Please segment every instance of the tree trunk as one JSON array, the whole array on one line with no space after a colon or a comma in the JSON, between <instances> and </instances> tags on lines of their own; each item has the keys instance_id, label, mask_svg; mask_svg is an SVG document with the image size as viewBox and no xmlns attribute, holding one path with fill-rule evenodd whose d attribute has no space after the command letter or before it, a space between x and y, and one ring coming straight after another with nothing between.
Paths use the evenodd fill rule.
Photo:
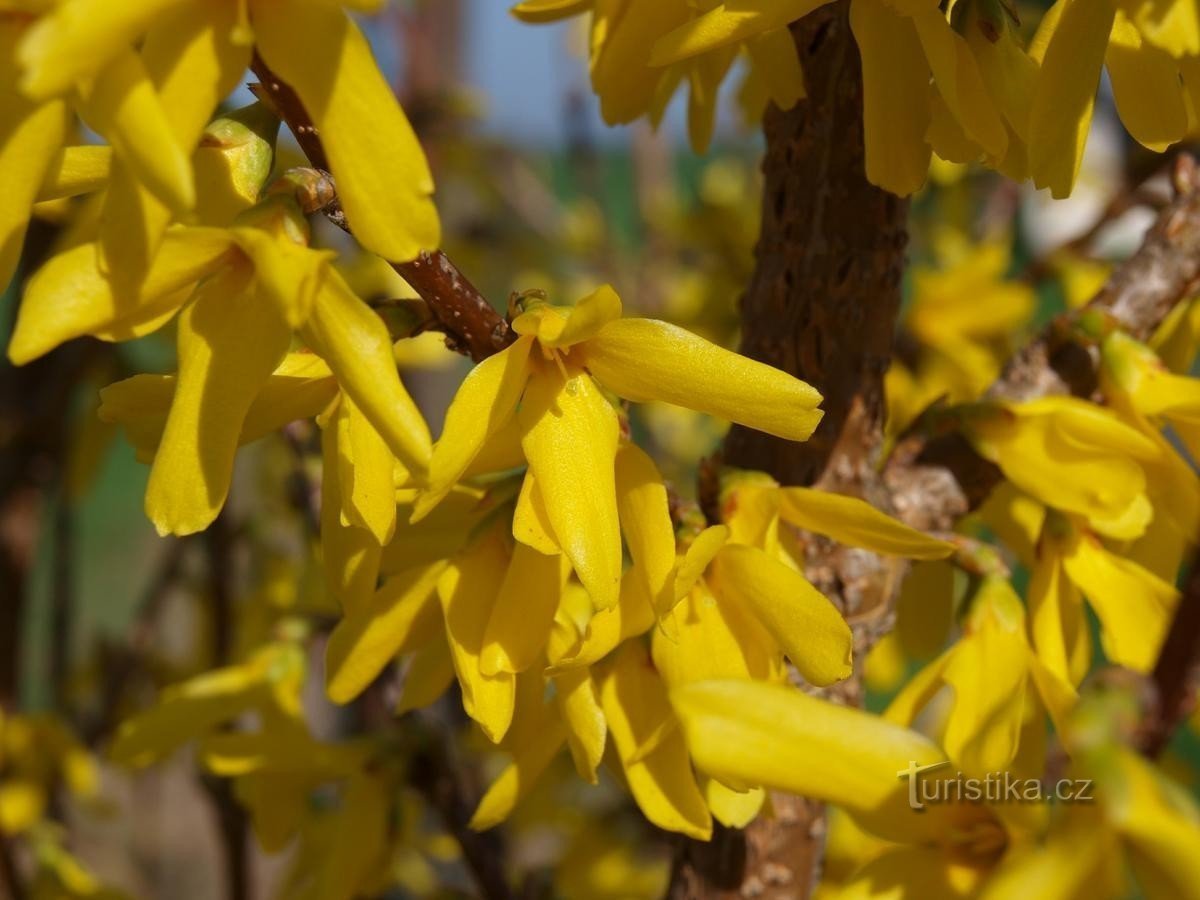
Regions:
<instances>
[{"instance_id":1,"label":"tree trunk","mask_svg":"<svg viewBox=\"0 0 1200 900\"><path fill-rule=\"evenodd\" d=\"M890 505L873 467L884 420L883 378L890 360L905 257L907 202L868 183L865 174L860 57L849 26L847 0L838 0L791 26L808 82L808 98L787 112L771 107L765 117L764 199L755 273L741 302L742 352L802 378L823 392L825 417L810 441L797 444L736 426L728 436L722 457L726 465L767 471L783 484L815 484L865 497L886 510ZM824 824L820 805L802 798L774 794L770 809L743 832L720 828L711 844L686 842L677 857L670 895L676 898L808 898L821 869ZM895 564L816 539L808 544L807 576L849 615L870 607L886 611ZM857 703L859 687L855 677L825 695L840 702ZM867 646L871 636L856 634L856 645Z\"/></svg>"}]
</instances>

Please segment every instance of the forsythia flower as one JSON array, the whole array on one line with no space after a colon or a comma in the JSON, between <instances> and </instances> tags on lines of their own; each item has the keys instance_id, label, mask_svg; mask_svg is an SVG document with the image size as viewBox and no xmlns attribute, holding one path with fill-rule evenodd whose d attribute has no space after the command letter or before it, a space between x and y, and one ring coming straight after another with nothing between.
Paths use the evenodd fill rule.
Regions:
<instances>
[{"instance_id":1,"label":"forsythia flower","mask_svg":"<svg viewBox=\"0 0 1200 900\"><path fill-rule=\"evenodd\" d=\"M963 802L931 805L919 810L910 805L910 788L905 767L930 767L922 777L931 783L944 773L946 756L929 738L865 712L816 699L786 686L747 681L712 680L675 687L669 697L697 770L740 792L757 786L786 791L839 805L868 833L894 843L847 878L846 897L874 896L879 884L921 885L921 897L967 897L980 887L1009 844L1009 827L998 808Z\"/></svg>"},{"instance_id":2,"label":"forsythia flower","mask_svg":"<svg viewBox=\"0 0 1200 900\"><path fill-rule=\"evenodd\" d=\"M805 383L771 367L734 354L670 324L654 320L621 318L621 302L607 285L568 309L534 302L512 322L519 339L512 346L483 362L467 377L451 405L431 463L429 493L418 500L414 518L419 519L455 484L487 441L515 419L529 470L531 505L544 508L550 535L601 609L617 603L622 555L613 468L620 432L617 413L600 388L635 402L657 399L696 409L792 440L806 440L820 419L819 394Z\"/></svg>"},{"instance_id":3,"label":"forsythia flower","mask_svg":"<svg viewBox=\"0 0 1200 900\"><path fill-rule=\"evenodd\" d=\"M1085 696L1062 731L1062 740L1072 759L1066 775L1090 786L1089 795L1093 802L1072 804L1058 809L1042 839L1022 845L1004 858L980 896L986 900L1052 900L1068 896L1129 897L1133 880L1143 896L1156 900L1200 897L1200 864L1194 851L1200 838L1200 812L1192 796L1127 744L1141 714L1127 687L1099 684Z\"/></svg>"},{"instance_id":4,"label":"forsythia flower","mask_svg":"<svg viewBox=\"0 0 1200 900\"><path fill-rule=\"evenodd\" d=\"M1091 656L1088 626L1083 614L1082 597L1086 597L1101 623L1101 640L1107 657L1116 663L1144 673L1152 669L1178 599L1176 588L1134 561L1110 551L1079 517L1065 516L1047 510L1028 591L1031 633L1038 655L1058 677L1078 684L1087 669Z\"/></svg>"},{"instance_id":5,"label":"forsythia flower","mask_svg":"<svg viewBox=\"0 0 1200 900\"><path fill-rule=\"evenodd\" d=\"M1008 240L995 240L959 248L957 236L943 239L947 261L943 268L912 267L912 299L902 319L903 327L921 346L911 369L895 359L887 372L888 432L896 436L936 399L944 397L950 404L977 400L997 377L1010 350L1009 337L1030 319L1034 306L1034 292L1028 285L1004 278L1012 262Z\"/></svg>"},{"instance_id":6,"label":"forsythia flower","mask_svg":"<svg viewBox=\"0 0 1200 900\"><path fill-rule=\"evenodd\" d=\"M99 124L153 121L161 125L153 134L141 132L117 148L141 153L156 165L137 174L154 189L149 197L113 173L118 188L107 199L102 248L110 262L123 261L141 269L149 262L171 215L192 208L195 193L187 160L214 108L232 89L250 61L252 46L273 70L296 91L319 130L349 223L363 246L390 259L405 260L439 243L438 219L430 198L434 185L422 150L357 25L334 3L275 0L182 0L170 4L137 0L115 4L100 0L64 0L30 27L16 50L22 71L19 88L29 97L43 101L85 84L90 104L101 112ZM131 108L126 98L146 98L146 112ZM149 117L155 98L162 107L155 120ZM113 87L96 78L107 71ZM131 48L141 40L143 49L136 55Z\"/></svg>"},{"instance_id":7,"label":"forsythia flower","mask_svg":"<svg viewBox=\"0 0 1200 900\"><path fill-rule=\"evenodd\" d=\"M648 818L659 826L706 839L713 817L729 826L742 827L758 813L766 796L762 790L734 790L711 777L693 777L666 698L671 687L699 680L725 678L785 681L784 656L811 685L826 686L850 675L852 636L840 613L778 551L773 536L780 520L881 552L930 557L946 556L953 547L900 525L859 500L807 489L782 489L759 473L737 473L721 504L729 525L713 525L688 537L673 565L665 569L635 552L615 608L595 609L582 591L565 591L546 648L546 675L556 684L557 705L540 706L541 690L535 691L550 739L510 745L514 760L484 796L472 823L487 828L506 817L565 742L582 777L592 782L609 732L631 792ZM648 648L640 636L652 631Z\"/></svg>"},{"instance_id":8,"label":"forsythia flower","mask_svg":"<svg viewBox=\"0 0 1200 900\"><path fill-rule=\"evenodd\" d=\"M953 689L954 698L941 741L949 757L965 771L982 775L1008 769L1017 756L1029 718L1040 731L1043 707L1057 723L1063 723L1075 700L1074 689L1035 655L1025 632L1025 612L1019 599L1007 581L994 576L985 579L975 594L959 640L909 681L884 712L885 720L911 726L920 711L930 703L943 685Z\"/></svg>"},{"instance_id":9,"label":"forsythia flower","mask_svg":"<svg viewBox=\"0 0 1200 900\"><path fill-rule=\"evenodd\" d=\"M86 333L118 340L154 331L181 310L177 340L180 369L147 488L147 512L161 533L186 534L206 528L223 505L232 473L233 458L255 398L266 387L289 348L293 328L325 360L356 409L368 418L391 452L418 478L424 473L430 451L428 429L398 377L385 323L353 294L330 264L333 253L309 248L307 222L290 196L276 195L239 214L230 228L174 227L167 232L140 289L132 294L117 292L101 270L95 245L80 245L52 259L29 284L9 350L10 358L21 363L48 351L62 341Z\"/></svg>"},{"instance_id":10,"label":"forsythia flower","mask_svg":"<svg viewBox=\"0 0 1200 900\"><path fill-rule=\"evenodd\" d=\"M1132 506L1143 501L1146 478L1141 462L1152 463L1159 459L1159 449L1154 442L1120 420L1113 412L1074 397L1048 397L1023 403L1001 402L982 403L962 408L964 431L980 454L998 465L1009 481L1038 500L1063 511L1079 514L1091 522L1117 521L1130 512Z\"/></svg>"},{"instance_id":11,"label":"forsythia flower","mask_svg":"<svg viewBox=\"0 0 1200 900\"><path fill-rule=\"evenodd\" d=\"M1059 0L1042 21L1035 43L1035 55L1044 55L1031 110L1030 166L1036 185L1050 188L1055 198L1068 196L1078 173L1089 128L1102 67L1107 68L1119 114L1130 135L1150 149L1160 151L1183 138L1190 128L1189 109L1200 95L1200 11L1193 0Z\"/></svg>"},{"instance_id":12,"label":"forsythia flower","mask_svg":"<svg viewBox=\"0 0 1200 900\"><path fill-rule=\"evenodd\" d=\"M657 124L677 87L686 80L689 88L688 122L690 142L697 152L705 152L711 138L715 117L718 88L737 57L739 49L744 49L750 63L750 76L759 92L782 109L790 108L805 95L804 80L796 48L785 30L755 36L692 60L680 61L661 69L651 65L651 54L656 41L713 5L712 1L696 3L685 0L634 0L615 10L601 0L525 0L512 8L513 14L524 21L536 23L590 13L590 67L592 86L599 98L603 117L611 124L626 123L646 114Z\"/></svg>"},{"instance_id":13,"label":"forsythia flower","mask_svg":"<svg viewBox=\"0 0 1200 900\"><path fill-rule=\"evenodd\" d=\"M849 19L862 59L867 178L900 196L911 194L925 182L931 158L931 139L939 116L946 116L961 133L992 159L1003 159L1008 151L1009 133L970 44L952 28L937 3L926 0L852 0ZM776 34L789 38L786 27L829 0L729 0L657 41L651 61L662 66L701 54L709 55L732 43Z\"/></svg>"}]
</instances>

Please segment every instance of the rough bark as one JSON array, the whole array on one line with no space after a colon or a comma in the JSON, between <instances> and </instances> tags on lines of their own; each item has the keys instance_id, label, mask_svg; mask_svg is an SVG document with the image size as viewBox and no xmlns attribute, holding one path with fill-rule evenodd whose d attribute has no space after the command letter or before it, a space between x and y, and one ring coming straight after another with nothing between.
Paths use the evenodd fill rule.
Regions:
<instances>
[{"instance_id":1,"label":"rough bark","mask_svg":"<svg viewBox=\"0 0 1200 900\"><path fill-rule=\"evenodd\" d=\"M883 378L891 356L905 255L907 202L868 183L865 173L860 60L848 23L848 3L839 1L812 14L791 28L807 75L809 97L791 110L769 109L763 124L767 142L762 220L754 277L741 301L742 353L782 369L815 385L824 394L824 419L808 443L794 443L739 427L730 432L722 456L727 465L766 471L785 484L820 484L888 506L872 464L880 444L884 415ZM775 793L770 810L743 832L721 828L712 844L685 843L677 856L670 894L674 898L803 898L811 895L823 852L823 815L819 803ZM811 580L853 618L886 597L895 573L877 557L816 540L808 546L806 570ZM834 700L857 702L855 681L839 687Z\"/></svg>"},{"instance_id":2,"label":"rough bark","mask_svg":"<svg viewBox=\"0 0 1200 900\"><path fill-rule=\"evenodd\" d=\"M811 15L793 27L808 82L809 98L787 112L772 108L766 115L765 191L755 273L741 304L742 352L811 382L823 392L825 417L813 437L802 445L736 427L728 438L725 456L730 464L767 471L788 485L817 482L839 443L850 453L852 446L876 446L883 415L882 378L890 359L907 238L905 201L868 183L864 173L861 64L847 21L847 4L841 1Z\"/></svg>"}]
</instances>

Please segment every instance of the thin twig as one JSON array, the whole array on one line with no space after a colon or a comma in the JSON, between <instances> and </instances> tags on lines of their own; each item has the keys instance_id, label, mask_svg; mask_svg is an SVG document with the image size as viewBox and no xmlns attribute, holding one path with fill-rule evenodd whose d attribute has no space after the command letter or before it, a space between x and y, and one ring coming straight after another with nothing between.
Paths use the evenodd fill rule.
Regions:
<instances>
[{"instance_id":1,"label":"thin twig","mask_svg":"<svg viewBox=\"0 0 1200 900\"><path fill-rule=\"evenodd\" d=\"M73 615L75 610L74 559L75 536L73 507L65 483L60 490L58 507L55 513L53 540L54 569L52 579L51 602L51 642L49 663L53 700L57 709L63 713L68 712L68 684Z\"/></svg>"},{"instance_id":2,"label":"thin twig","mask_svg":"<svg viewBox=\"0 0 1200 900\"><path fill-rule=\"evenodd\" d=\"M390 264L428 305L453 348L478 361L505 349L516 337L505 320L443 251L423 251L413 260L400 262L389 260ZM250 67L266 89L256 93L274 108L292 132L313 167L330 174L330 165L316 128L295 91L274 73L256 52ZM330 220L351 234L351 226L336 201L323 210Z\"/></svg>"},{"instance_id":3,"label":"thin twig","mask_svg":"<svg viewBox=\"0 0 1200 900\"><path fill-rule=\"evenodd\" d=\"M462 776L454 763L453 749L448 739L437 725L413 716L420 731L417 736L422 744L410 759L409 782L420 791L438 813L445 828L457 841L462 849L464 862L471 873L484 900L510 900L512 894L501 861L503 855L498 847L496 833L481 833L470 828L469 821L473 804L468 802L467 791Z\"/></svg>"},{"instance_id":4,"label":"thin twig","mask_svg":"<svg viewBox=\"0 0 1200 900\"><path fill-rule=\"evenodd\" d=\"M1152 676L1156 691L1156 702L1143 730L1140 743L1143 751L1149 757L1157 757L1166 746L1178 725L1193 711L1195 703L1195 680L1200 664L1200 555L1192 563L1190 574L1177 606Z\"/></svg>"},{"instance_id":5,"label":"thin twig","mask_svg":"<svg viewBox=\"0 0 1200 900\"><path fill-rule=\"evenodd\" d=\"M4 833L0 830L0 883L5 889L5 897L9 900L25 900L27 892L16 863L12 844Z\"/></svg>"},{"instance_id":6,"label":"thin twig","mask_svg":"<svg viewBox=\"0 0 1200 900\"><path fill-rule=\"evenodd\" d=\"M167 544L137 605L133 623L129 628L125 646L118 651L115 659L107 665L98 711L91 723L82 730L83 741L90 747L94 747L116 728L122 701L131 678L145 663L146 655L152 644L159 615L183 571L183 562L189 541L185 539L174 539Z\"/></svg>"},{"instance_id":7,"label":"thin twig","mask_svg":"<svg viewBox=\"0 0 1200 900\"><path fill-rule=\"evenodd\" d=\"M213 623L212 628L213 643L212 649L213 667L230 664L233 656L235 630L234 589L234 535L227 506L204 533L208 554ZM216 813L225 857L227 893L228 900L248 900L250 893L248 826L246 815L234 795L232 784L228 779L210 777L204 779Z\"/></svg>"}]
</instances>

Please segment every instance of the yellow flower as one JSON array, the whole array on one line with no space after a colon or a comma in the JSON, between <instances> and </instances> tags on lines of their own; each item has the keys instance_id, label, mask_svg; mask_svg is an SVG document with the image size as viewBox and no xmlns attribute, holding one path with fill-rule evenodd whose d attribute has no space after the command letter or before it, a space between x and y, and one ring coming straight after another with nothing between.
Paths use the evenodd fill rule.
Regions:
<instances>
[{"instance_id":1,"label":"yellow flower","mask_svg":"<svg viewBox=\"0 0 1200 900\"><path fill-rule=\"evenodd\" d=\"M320 388L289 397L278 410L257 406L266 423L249 418L261 391L269 390L268 401L318 376L283 364L293 328L324 361L347 398L338 421L364 420L414 477L423 476L431 449L427 426L399 379L386 325L352 293L330 263L333 253L309 248L307 224L292 198L279 194L240 214L231 228L174 227L167 232L139 293L117 294L99 267L97 247L83 244L53 258L30 282L9 349L10 359L23 363L75 335L90 333L109 339L123 339L154 331L181 310L177 335L179 369L162 432L157 431L165 382L135 378L113 393L102 415L112 421L140 422L143 455L150 440L157 444L146 499L147 513L161 533L186 534L206 528L223 505L238 444L257 437L299 415L315 414L307 405L324 394ZM381 541L388 534L388 512L378 513L372 523Z\"/></svg>"},{"instance_id":2,"label":"yellow flower","mask_svg":"<svg viewBox=\"0 0 1200 900\"><path fill-rule=\"evenodd\" d=\"M1009 134L969 43L951 27L936 3L925 0L852 0L849 19L862 59L867 176L872 182L900 195L910 195L924 183L930 164L932 127L941 109L960 132L992 159L1004 159L1008 148ZM786 27L829 0L730 0L681 26L656 42L651 62L664 66L702 54L709 55L736 42L778 36L790 40Z\"/></svg>"},{"instance_id":3,"label":"yellow flower","mask_svg":"<svg viewBox=\"0 0 1200 900\"><path fill-rule=\"evenodd\" d=\"M402 262L439 243L439 225L431 199L433 182L425 157L389 86L375 64L363 34L337 3L289 2L285 0L145 0L116 4L98 0L64 0L27 30L16 53L23 71L19 86L25 94L40 101L85 85L85 119L122 126L127 118L142 129L118 147L118 130L107 132L123 155L140 153L138 179L152 189L148 196L114 171L115 189L106 203L106 226L101 242L107 259L144 267L152 257L171 214L189 209L196 198L187 158L218 103L230 92L250 61L252 45L274 71L296 91L320 133L347 218L362 246L387 258ZM160 127L153 135L146 132L149 114L129 107L131 97L161 102ZM120 77L108 93L98 76L115 70ZM139 55L131 48L141 42Z\"/></svg>"},{"instance_id":4,"label":"yellow flower","mask_svg":"<svg viewBox=\"0 0 1200 900\"><path fill-rule=\"evenodd\" d=\"M931 804L920 810L910 805L911 771L929 767L922 779L936 781L946 763L946 757L929 738L860 710L845 708L804 694L789 686L737 680L715 680L674 687L669 696L696 769L736 791L758 786L791 792L838 805L870 834L894 843L847 878L849 896L870 896L879 883L922 885L921 897L971 896L1004 853L1009 841L1008 827L995 811L982 804L961 803Z\"/></svg>"},{"instance_id":5,"label":"yellow flower","mask_svg":"<svg viewBox=\"0 0 1200 900\"><path fill-rule=\"evenodd\" d=\"M1150 149L1160 151L1183 138L1189 128L1188 105L1194 102L1200 83L1196 57L1200 47L1200 25L1194 2L1139 2L1135 0L1061 0L1045 15L1034 42L1034 55L1042 60L1031 111L1030 168L1036 185L1049 188L1056 198L1069 195L1080 167L1102 68L1107 68L1118 112L1130 135Z\"/></svg>"},{"instance_id":6,"label":"yellow flower","mask_svg":"<svg viewBox=\"0 0 1200 900\"><path fill-rule=\"evenodd\" d=\"M222 723L231 722L251 709L269 719L297 720L301 714L301 696L306 670L305 652L298 644L282 641L261 647L242 662L207 672L164 690L156 705L122 723L110 751L113 758L122 764L139 767L148 765L168 755L186 743L207 736Z\"/></svg>"},{"instance_id":7,"label":"yellow flower","mask_svg":"<svg viewBox=\"0 0 1200 900\"><path fill-rule=\"evenodd\" d=\"M600 388L635 402L656 399L682 405L793 440L806 440L820 419L819 394L808 385L772 367L738 356L672 325L651 319L621 319L621 302L607 285L568 309L535 303L513 321L517 343L480 364L465 380L450 407L431 462L429 491L416 505L415 520L426 514L462 476L480 450L515 420L528 469L530 504L545 509L547 540L562 551L601 609L615 605L620 582L621 550L614 467L620 428L616 412Z\"/></svg>"},{"instance_id":8,"label":"yellow flower","mask_svg":"<svg viewBox=\"0 0 1200 900\"><path fill-rule=\"evenodd\" d=\"M512 7L514 16L531 23L549 22L576 15L590 14L590 67L592 87L600 99L601 113L609 124L623 124L645 115L657 125L677 88L686 82L689 90L688 122L690 142L697 152L705 152L712 135L719 87L743 49L749 62L750 75L762 95L761 105L770 100L783 109L790 108L805 95L804 79L796 49L788 33L781 31L758 35L701 56L659 68L651 59L656 40L693 20L714 3L683 0L625 4L618 12L600 0L525 0Z\"/></svg>"},{"instance_id":9,"label":"yellow flower","mask_svg":"<svg viewBox=\"0 0 1200 900\"><path fill-rule=\"evenodd\" d=\"M1130 896L1130 875L1144 896L1158 900L1200 897L1200 864L1194 851L1200 838L1200 813L1191 795L1125 743L1143 712L1121 685L1098 685L1086 694L1061 735L1072 762L1065 775L1077 785L1086 784L1090 801L1062 807L1044 836L1011 854L1002 861L981 896L987 900L1023 900L1077 896L1112 898Z\"/></svg>"},{"instance_id":10,"label":"yellow flower","mask_svg":"<svg viewBox=\"0 0 1200 900\"><path fill-rule=\"evenodd\" d=\"M1175 588L1136 562L1111 552L1076 516L1074 521L1049 511L1043 526L1029 588L1031 635L1039 657L1057 677L1078 684L1086 672L1091 656L1090 640L1081 599L1085 595L1100 621L1102 643L1107 657L1115 663L1145 673L1153 667L1179 595Z\"/></svg>"},{"instance_id":11,"label":"yellow flower","mask_svg":"<svg viewBox=\"0 0 1200 900\"><path fill-rule=\"evenodd\" d=\"M1016 759L1028 721L1032 718L1032 727L1042 731L1041 710L1046 708L1056 723L1062 723L1076 700L1073 688L1034 654L1025 632L1025 613L1020 601L1006 580L989 576L975 593L961 639L911 679L890 704L883 718L900 725L911 725L944 685L952 688L954 696L941 741L948 755L963 771L978 775L1007 770Z\"/></svg>"},{"instance_id":12,"label":"yellow flower","mask_svg":"<svg viewBox=\"0 0 1200 900\"><path fill-rule=\"evenodd\" d=\"M964 431L979 453L999 466L1008 480L1044 504L1078 515L1093 523L1119 520L1144 499L1146 480L1143 464L1157 462L1161 452L1155 443L1119 419L1113 412L1074 397L1047 397L1022 403L990 402L962 408Z\"/></svg>"}]
</instances>

